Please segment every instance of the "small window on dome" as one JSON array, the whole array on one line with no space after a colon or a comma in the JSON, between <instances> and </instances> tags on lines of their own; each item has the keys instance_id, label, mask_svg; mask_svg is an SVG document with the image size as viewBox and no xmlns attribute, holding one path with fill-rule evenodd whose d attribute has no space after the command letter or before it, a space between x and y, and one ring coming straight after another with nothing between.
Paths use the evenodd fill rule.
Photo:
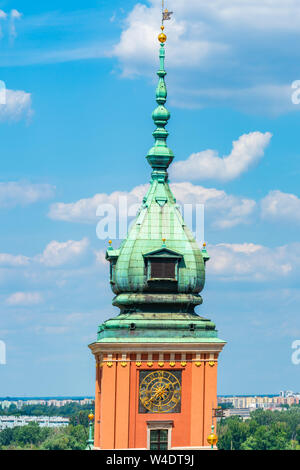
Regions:
<instances>
[{"instance_id":1,"label":"small window on dome","mask_svg":"<svg viewBox=\"0 0 300 470\"><path fill-rule=\"evenodd\" d=\"M179 264L183 258L182 254L175 251L169 249L164 246L160 249L144 254L145 266L145 274L148 282L154 283L151 286L161 287L162 285L170 287L170 282L174 283L178 281L179 273ZM164 283L160 284L159 285L159 281L169 281Z\"/></svg>"},{"instance_id":2,"label":"small window on dome","mask_svg":"<svg viewBox=\"0 0 300 470\"><path fill-rule=\"evenodd\" d=\"M176 274L177 260L175 260L169 259L171 260L163 259L158 259L156 260L154 259L150 261L151 279L169 279L176 280L177 276Z\"/></svg>"}]
</instances>

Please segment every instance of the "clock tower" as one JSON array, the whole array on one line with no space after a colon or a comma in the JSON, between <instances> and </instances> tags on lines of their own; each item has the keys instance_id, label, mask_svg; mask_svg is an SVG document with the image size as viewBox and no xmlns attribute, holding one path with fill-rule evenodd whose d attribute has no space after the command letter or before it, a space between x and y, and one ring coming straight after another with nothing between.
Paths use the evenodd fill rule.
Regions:
<instances>
[{"instance_id":1,"label":"clock tower","mask_svg":"<svg viewBox=\"0 0 300 470\"><path fill-rule=\"evenodd\" d=\"M165 106L167 95L165 80L166 73L164 64L166 34L162 31L158 38L160 43L158 81L156 92L157 106L152 115L156 128L153 134L155 143L148 153L147 159L152 169L150 187L141 204L138 214L126 238L117 250L110 244L105 257L110 264L110 283L115 296L112 304L120 309L119 315L106 321L99 326L97 340L89 346L96 358L96 379L94 445L96 449L207 449L207 437L210 433L212 422L212 409L217 406L217 378L218 358L225 342L218 338L214 322L195 313L195 307L202 304L201 292L205 283L205 266L209 258L205 244L200 249L192 233L185 224L168 183L168 168L175 156L166 144L168 132L165 128L171 115Z\"/></svg>"}]
</instances>

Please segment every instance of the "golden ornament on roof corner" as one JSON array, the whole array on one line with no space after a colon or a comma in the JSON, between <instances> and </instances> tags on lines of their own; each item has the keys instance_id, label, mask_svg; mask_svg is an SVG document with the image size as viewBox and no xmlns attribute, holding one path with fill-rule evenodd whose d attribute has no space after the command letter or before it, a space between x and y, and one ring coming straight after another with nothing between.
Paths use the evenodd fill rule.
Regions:
<instances>
[{"instance_id":1,"label":"golden ornament on roof corner","mask_svg":"<svg viewBox=\"0 0 300 470\"><path fill-rule=\"evenodd\" d=\"M212 446L216 445L218 441L218 439L217 435L213 432L207 437L207 442Z\"/></svg>"},{"instance_id":2,"label":"golden ornament on roof corner","mask_svg":"<svg viewBox=\"0 0 300 470\"><path fill-rule=\"evenodd\" d=\"M94 419L94 414L90 413L88 416L89 421L93 421Z\"/></svg>"}]
</instances>

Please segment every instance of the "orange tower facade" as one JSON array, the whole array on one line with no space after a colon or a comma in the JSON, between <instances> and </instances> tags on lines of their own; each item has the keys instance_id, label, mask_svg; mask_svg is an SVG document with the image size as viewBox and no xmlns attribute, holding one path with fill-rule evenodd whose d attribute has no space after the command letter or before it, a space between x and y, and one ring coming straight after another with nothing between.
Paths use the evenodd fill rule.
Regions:
<instances>
[{"instance_id":1,"label":"orange tower facade","mask_svg":"<svg viewBox=\"0 0 300 470\"><path fill-rule=\"evenodd\" d=\"M95 449L199 449L207 447L207 437L210 433L212 422L212 409L217 405L217 379L218 357L222 345L203 344L202 348L191 344L188 349L179 344L167 345L140 345L136 344L126 348L105 348L96 343L91 346L96 358L95 432L94 437ZM144 403L145 397L148 402Z\"/></svg>"}]
</instances>

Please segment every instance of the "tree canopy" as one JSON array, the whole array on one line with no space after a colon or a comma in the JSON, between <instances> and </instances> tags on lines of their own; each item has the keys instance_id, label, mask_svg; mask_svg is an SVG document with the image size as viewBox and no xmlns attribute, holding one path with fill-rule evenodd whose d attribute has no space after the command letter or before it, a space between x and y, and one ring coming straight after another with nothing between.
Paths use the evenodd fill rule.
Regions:
<instances>
[{"instance_id":1,"label":"tree canopy","mask_svg":"<svg viewBox=\"0 0 300 470\"><path fill-rule=\"evenodd\" d=\"M17 426L13 428L8 428L0 431L0 450L7 450L29 449L36 450L84 450L88 439L88 415L92 406L82 406L75 404L78 406L66 406L61 416L70 416L69 426L52 428L46 427L40 427L38 423L32 422L24 426ZM42 407L43 415L52 416L53 414L47 413ZM37 416L40 416L41 408Z\"/></svg>"},{"instance_id":2,"label":"tree canopy","mask_svg":"<svg viewBox=\"0 0 300 470\"><path fill-rule=\"evenodd\" d=\"M300 450L300 406L292 406L292 407L278 411L265 410L259 409L252 412L249 419L243 421L242 418L236 416L223 419L218 423L218 448L224 450L289 450L291 449Z\"/></svg>"}]
</instances>

